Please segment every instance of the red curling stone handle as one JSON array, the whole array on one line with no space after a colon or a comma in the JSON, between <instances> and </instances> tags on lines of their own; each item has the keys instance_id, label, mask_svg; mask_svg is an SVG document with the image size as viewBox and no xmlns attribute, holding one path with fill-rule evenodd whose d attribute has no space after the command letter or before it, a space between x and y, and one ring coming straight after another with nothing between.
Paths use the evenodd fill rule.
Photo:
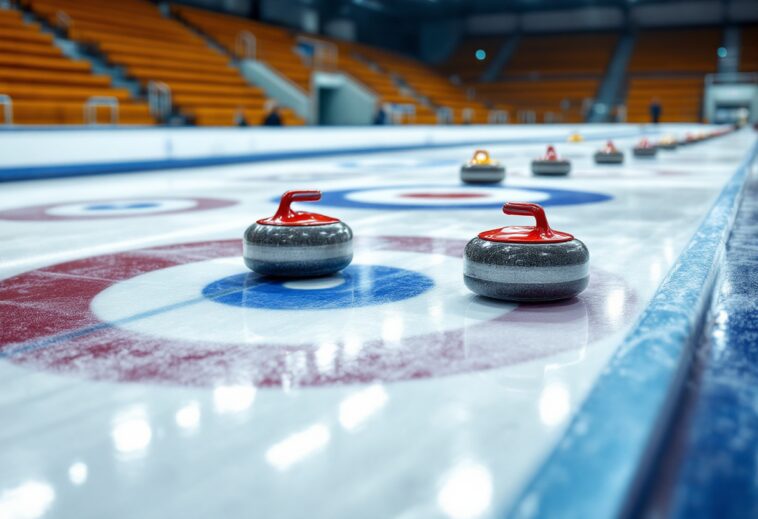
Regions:
<instances>
[{"instance_id":1,"label":"red curling stone handle","mask_svg":"<svg viewBox=\"0 0 758 519\"><path fill-rule=\"evenodd\" d=\"M294 202L319 201L322 196L321 192L317 190L294 190L286 192L282 197L279 206L273 218L278 220L285 219L294 215L294 213L291 208L291 204Z\"/></svg>"},{"instance_id":2,"label":"red curling stone handle","mask_svg":"<svg viewBox=\"0 0 758 519\"><path fill-rule=\"evenodd\" d=\"M503 207L503 212L507 215L532 216L536 219L536 227L538 230L540 235L547 237L553 236L553 232L548 223L544 210L540 205L532 203L508 202Z\"/></svg>"}]
</instances>

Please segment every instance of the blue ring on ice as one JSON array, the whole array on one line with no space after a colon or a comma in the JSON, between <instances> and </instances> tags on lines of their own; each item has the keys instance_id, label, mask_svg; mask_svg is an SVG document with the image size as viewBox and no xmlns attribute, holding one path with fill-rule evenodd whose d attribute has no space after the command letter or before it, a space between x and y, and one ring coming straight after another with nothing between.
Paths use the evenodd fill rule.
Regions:
<instances>
[{"instance_id":1,"label":"blue ring on ice","mask_svg":"<svg viewBox=\"0 0 758 519\"><path fill-rule=\"evenodd\" d=\"M613 199L611 195L602 193L561 189L537 187L490 185L485 184L476 186L458 185L449 186L435 185L385 185L372 189L348 189L323 192L320 204L325 206L360 209L417 210L459 210L501 208L505 200L495 199L487 203L428 204L420 203L399 204L388 202L367 202L352 200L348 198L352 193L401 189L416 192L443 187L458 191L507 188L539 194L547 194L549 198L542 200L538 197L533 201L543 206L576 205L603 202ZM272 202L279 203L279 198L271 198Z\"/></svg>"},{"instance_id":2,"label":"blue ring on ice","mask_svg":"<svg viewBox=\"0 0 758 519\"><path fill-rule=\"evenodd\" d=\"M252 273L237 274L214 281L203 288L202 296L214 302L239 307L281 310L315 310L352 308L392 303L412 298L425 292L434 286L434 281L424 274L400 268L380 265L351 265L336 275L312 280L315 286L306 288L293 288L286 286L298 283L294 280L269 278ZM323 282L324 288L318 288L318 282Z\"/></svg>"},{"instance_id":3,"label":"blue ring on ice","mask_svg":"<svg viewBox=\"0 0 758 519\"><path fill-rule=\"evenodd\" d=\"M130 210L134 209L135 210L160 207L160 203L156 202L146 202L107 203L93 204L85 207L86 210L91 211Z\"/></svg>"}]
</instances>

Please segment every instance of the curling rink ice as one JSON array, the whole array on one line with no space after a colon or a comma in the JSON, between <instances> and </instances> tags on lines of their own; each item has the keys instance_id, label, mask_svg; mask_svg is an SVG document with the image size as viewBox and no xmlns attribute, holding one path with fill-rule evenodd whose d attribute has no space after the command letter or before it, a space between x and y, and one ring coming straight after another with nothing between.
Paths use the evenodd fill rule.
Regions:
<instances>
[{"instance_id":1,"label":"curling rink ice","mask_svg":"<svg viewBox=\"0 0 758 519\"><path fill-rule=\"evenodd\" d=\"M500 186L461 186L457 171L477 147L471 145L123 174L0 184L0 402L0 517L279 518L467 518L500 516L557 443L569 420L692 236L706 212L753 145L754 134L744 131L671 151L660 150L656 159L634 159L630 152L640 134L614 140L627 155L624 166L595 166L591 155L605 143L602 137L580 143L555 142L559 153L574 163L569 178L533 178L528 161L543 154L548 141L486 147L508 170ZM556 304L518 305L478 298L463 286L461 253L466 242L483 230L506 225L532 225L529 218L505 216L500 209L506 200L542 203L553 228L571 233L586 243L591 255L590 287L577 298ZM308 281L264 282L248 271L241 260L241 235L248 225L275 212L280 194L289 189L320 189L324 199L295 207L335 216L349 224L355 233L355 260L343 274Z\"/></svg>"}]
</instances>

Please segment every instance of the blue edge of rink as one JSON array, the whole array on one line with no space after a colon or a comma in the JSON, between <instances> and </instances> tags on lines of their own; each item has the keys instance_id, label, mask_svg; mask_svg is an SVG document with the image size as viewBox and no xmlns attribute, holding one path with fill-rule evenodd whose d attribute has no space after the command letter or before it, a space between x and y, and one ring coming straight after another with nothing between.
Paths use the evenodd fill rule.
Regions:
<instances>
[{"instance_id":1,"label":"blue edge of rink","mask_svg":"<svg viewBox=\"0 0 758 519\"><path fill-rule=\"evenodd\" d=\"M702 223L632 330L615 353L553 450L512 504L500 513L500 517L517 518L557 517L582 519L619 517L628 514L636 505L633 501L642 488L668 429L688 374L708 316L724 251L758 147L757 141L743 162L724 188ZM742 405L756 405L745 401Z\"/></svg>"},{"instance_id":2,"label":"blue edge of rink","mask_svg":"<svg viewBox=\"0 0 758 519\"><path fill-rule=\"evenodd\" d=\"M381 152L392 152L455 147L506 144L524 144L564 142L571 132L567 131L558 134L518 138L505 138L488 140L464 140L453 142L400 145L391 145L315 150L295 150L233 155L201 157L181 159L176 158L133 161L103 162L76 164L10 167L0 167L0 182L20 181L107 174L143 172L161 170L219 166L259 162ZM585 140L592 141L660 134L660 130L644 128L586 136Z\"/></svg>"},{"instance_id":3,"label":"blue edge of rink","mask_svg":"<svg viewBox=\"0 0 758 519\"><path fill-rule=\"evenodd\" d=\"M719 289L710 312L694 367L694 383L687 385L689 400L695 404L690 407L690 419L682 420L683 433L669 441L673 448L680 447L680 467L668 500L671 519L690 519L700 517L738 518L758 516L758 458L755 451L758 445L758 272L758 173L755 169L747 182L742 202L726 246L722 270L719 276Z\"/></svg>"}]
</instances>

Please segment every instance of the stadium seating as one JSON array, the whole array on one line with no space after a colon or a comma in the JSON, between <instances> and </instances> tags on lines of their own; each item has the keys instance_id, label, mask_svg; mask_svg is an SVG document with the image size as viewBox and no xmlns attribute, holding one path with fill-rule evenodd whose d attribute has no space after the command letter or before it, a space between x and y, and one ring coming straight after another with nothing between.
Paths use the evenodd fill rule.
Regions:
<instances>
[{"instance_id":1,"label":"stadium seating","mask_svg":"<svg viewBox=\"0 0 758 519\"><path fill-rule=\"evenodd\" d=\"M236 55L241 49L237 48L239 35L247 31L255 37L255 59L262 61L282 76L306 93L310 92L312 67L306 58L297 52L297 34L284 29L233 16L177 5L172 8L176 15L217 42L231 54ZM415 100L398 92L389 77L372 70L366 65L353 59L346 47L337 42L331 42L338 46L339 54L338 67L343 71L350 74L376 93L382 103L414 104ZM431 113L431 123L437 122L435 116Z\"/></svg>"},{"instance_id":2,"label":"stadium seating","mask_svg":"<svg viewBox=\"0 0 758 519\"><path fill-rule=\"evenodd\" d=\"M505 40L505 36L493 36L489 37L474 37L464 39L451 55L441 64L437 68L448 77L457 76L462 82L469 83L478 81L500 49L504 44ZM475 54L478 50L482 50L485 54L484 59L478 59Z\"/></svg>"},{"instance_id":3,"label":"stadium seating","mask_svg":"<svg viewBox=\"0 0 758 519\"><path fill-rule=\"evenodd\" d=\"M746 25L741 28L741 48L739 70L742 72L758 72L758 25Z\"/></svg>"},{"instance_id":4,"label":"stadium seating","mask_svg":"<svg viewBox=\"0 0 758 519\"><path fill-rule=\"evenodd\" d=\"M721 42L721 30L716 28L698 28L696 29L665 29L644 31L639 34L636 46L628 67L627 118L628 122L646 122L650 120L648 106L653 98L658 98L662 107L662 122L693 122L700 121L704 86L703 79L704 74L717 72L717 50Z\"/></svg>"},{"instance_id":5,"label":"stadium seating","mask_svg":"<svg viewBox=\"0 0 758 519\"><path fill-rule=\"evenodd\" d=\"M237 43L240 33L248 32L255 37L255 57L266 63L305 92L309 92L311 88L311 70L304 62L300 55L296 53L296 36L285 29L280 28L234 16L221 14L199 9L175 5L172 10L177 16L213 39L232 55L238 55Z\"/></svg>"},{"instance_id":6,"label":"stadium seating","mask_svg":"<svg viewBox=\"0 0 758 519\"><path fill-rule=\"evenodd\" d=\"M352 54L376 65L378 69L404 83L416 94L427 99L430 105L437 108L449 108L452 112L454 123L488 123L489 108L477 100L469 98L466 89L452 84L449 79L431 67L417 60L388 51L355 43L351 43ZM466 119L467 114L471 117Z\"/></svg>"},{"instance_id":7,"label":"stadium seating","mask_svg":"<svg viewBox=\"0 0 758 519\"><path fill-rule=\"evenodd\" d=\"M616 45L618 36L614 34L600 33L595 34L545 35L525 36L521 41L513 56L501 73L499 81L492 83L483 83L475 85L477 96L499 107L509 104L513 113L533 113L536 122L582 122L585 117L585 109L588 105L588 101L595 97L599 83L604 74Z\"/></svg>"},{"instance_id":8,"label":"stadium seating","mask_svg":"<svg viewBox=\"0 0 758 519\"><path fill-rule=\"evenodd\" d=\"M257 124L264 116L265 95L259 88L249 86L234 67L230 66L228 58L212 50L205 41L179 22L162 16L155 5L143 0L126 0L106 3L95 0L25 0L26 5L51 24L61 26L61 13L65 13L66 23L61 28L72 39L104 55L110 63L123 67L127 75L137 79L145 90L151 81L160 81L170 87L173 104L179 111L199 125L233 125L241 112L249 124ZM290 111L283 110L285 124L302 124L301 120Z\"/></svg>"},{"instance_id":9,"label":"stadium seating","mask_svg":"<svg viewBox=\"0 0 758 519\"><path fill-rule=\"evenodd\" d=\"M0 93L11 97L13 105L13 122L17 124L84 124L85 120L85 105L88 99L98 96L119 99L119 124L154 124L146 103L132 100L128 90L112 88L109 77L93 75L89 63L71 60L63 56L58 48L54 45L52 36L41 32L36 24L24 23L20 12L15 10L0 10ZM98 122L112 122L107 108L102 107L94 110L93 114ZM0 109L0 121L4 121L4 113Z\"/></svg>"}]
</instances>

